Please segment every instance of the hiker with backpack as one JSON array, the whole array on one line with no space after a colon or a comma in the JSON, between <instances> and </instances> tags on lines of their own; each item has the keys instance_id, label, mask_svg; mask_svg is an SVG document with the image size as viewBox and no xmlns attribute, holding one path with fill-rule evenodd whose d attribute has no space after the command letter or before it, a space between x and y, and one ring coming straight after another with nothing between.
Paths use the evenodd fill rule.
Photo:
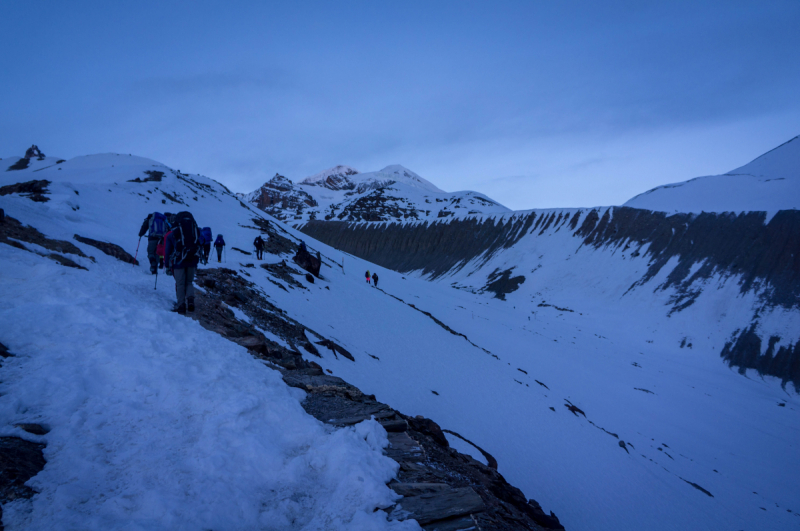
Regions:
<instances>
[{"instance_id":1,"label":"hiker with backpack","mask_svg":"<svg viewBox=\"0 0 800 531\"><path fill-rule=\"evenodd\" d=\"M378 276L376 272L375 271L372 275L373 284L377 289L378 283Z\"/></svg>"},{"instance_id":2,"label":"hiker with backpack","mask_svg":"<svg viewBox=\"0 0 800 531\"><path fill-rule=\"evenodd\" d=\"M158 266L157 247L159 242L167 231L167 220L164 214L157 212L153 212L146 217L140 229L139 234L140 240L147 232L148 236L148 242L147 253L150 264L150 270L151 274L156 274Z\"/></svg>"},{"instance_id":3,"label":"hiker with backpack","mask_svg":"<svg viewBox=\"0 0 800 531\"><path fill-rule=\"evenodd\" d=\"M208 263L208 259L210 252L210 248L213 240L212 233L210 227L204 227L201 229L202 245L202 260L204 265Z\"/></svg>"},{"instance_id":4,"label":"hiker with backpack","mask_svg":"<svg viewBox=\"0 0 800 531\"><path fill-rule=\"evenodd\" d=\"M262 260L263 256L263 249L265 242L259 234L253 242L258 260Z\"/></svg>"},{"instance_id":5,"label":"hiker with backpack","mask_svg":"<svg viewBox=\"0 0 800 531\"><path fill-rule=\"evenodd\" d=\"M218 256L218 263L222 261L222 256L223 250L226 245L222 234L218 234L218 235L214 243L214 246Z\"/></svg>"},{"instance_id":6,"label":"hiker with backpack","mask_svg":"<svg viewBox=\"0 0 800 531\"><path fill-rule=\"evenodd\" d=\"M370 282L371 276L369 270L367 270L365 274L367 284L371 283Z\"/></svg>"},{"instance_id":7,"label":"hiker with backpack","mask_svg":"<svg viewBox=\"0 0 800 531\"><path fill-rule=\"evenodd\" d=\"M172 274L176 283L176 289L177 301L173 311L181 314L194 311L194 289L193 282L197 267L202 251L200 231L191 213L187 212L180 212L175 217L175 225L165 238L165 254L167 261L167 275Z\"/></svg>"}]
</instances>

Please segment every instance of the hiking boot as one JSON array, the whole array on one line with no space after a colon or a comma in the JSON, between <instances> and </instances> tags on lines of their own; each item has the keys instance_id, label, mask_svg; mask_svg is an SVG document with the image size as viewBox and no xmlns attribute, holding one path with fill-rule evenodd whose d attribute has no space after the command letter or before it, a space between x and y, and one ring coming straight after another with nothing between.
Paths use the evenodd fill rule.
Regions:
<instances>
[{"instance_id":1,"label":"hiking boot","mask_svg":"<svg viewBox=\"0 0 800 531\"><path fill-rule=\"evenodd\" d=\"M186 308L185 304L176 305L172 311L177 313L180 314L185 314L186 312Z\"/></svg>"},{"instance_id":2,"label":"hiking boot","mask_svg":"<svg viewBox=\"0 0 800 531\"><path fill-rule=\"evenodd\" d=\"M150 270L151 274L156 274L157 270L155 266L151 266Z\"/></svg>"},{"instance_id":3,"label":"hiking boot","mask_svg":"<svg viewBox=\"0 0 800 531\"><path fill-rule=\"evenodd\" d=\"M195 308L194 302L194 298L193 297L189 297L188 300L187 311L190 312L194 312Z\"/></svg>"}]
</instances>

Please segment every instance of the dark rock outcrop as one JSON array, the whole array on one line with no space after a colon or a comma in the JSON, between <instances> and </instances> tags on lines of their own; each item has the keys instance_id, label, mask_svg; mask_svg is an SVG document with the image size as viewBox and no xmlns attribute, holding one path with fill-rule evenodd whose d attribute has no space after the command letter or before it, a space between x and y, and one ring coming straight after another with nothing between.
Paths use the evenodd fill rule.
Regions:
<instances>
[{"instance_id":1,"label":"dark rock outcrop","mask_svg":"<svg viewBox=\"0 0 800 531\"><path fill-rule=\"evenodd\" d=\"M726 343L720 354L730 367L738 367L739 373L744 375L747 369L756 369L759 374L775 376L781 378L783 387L788 382L792 383L796 391L800 392L800 339L797 343L782 345L776 349L781 340L780 336L771 336L768 341L766 352L762 356L762 338L756 333L757 323L753 323L750 328L741 331L737 330L731 340Z\"/></svg>"},{"instance_id":2,"label":"dark rock outcrop","mask_svg":"<svg viewBox=\"0 0 800 531\"><path fill-rule=\"evenodd\" d=\"M35 494L34 490L25 485L28 480L40 472L46 464L43 454L44 444L30 442L16 437L0 437L0 518L2 518L2 505L15 500L31 498Z\"/></svg>"},{"instance_id":3,"label":"dark rock outcrop","mask_svg":"<svg viewBox=\"0 0 800 531\"><path fill-rule=\"evenodd\" d=\"M88 258L76 245L70 242L62 240L52 240L34 228L21 223L16 219L10 216L6 216L4 223L0 224L0 242L19 249L28 250L25 246L20 244L17 240L35 244L51 251L73 254L84 258Z\"/></svg>"},{"instance_id":4,"label":"dark rock outcrop","mask_svg":"<svg viewBox=\"0 0 800 531\"><path fill-rule=\"evenodd\" d=\"M302 232L331 246L387 268L402 272L420 270L425 274L436 278L452 270L459 269L475 257L484 256L486 261L500 249L509 248L528 232L537 215L532 214L496 220L492 218L455 220L448 223L430 223L426 222L407 224L387 223L359 224L335 221L311 221L299 227Z\"/></svg>"},{"instance_id":5,"label":"dark rock outcrop","mask_svg":"<svg viewBox=\"0 0 800 531\"><path fill-rule=\"evenodd\" d=\"M39 160L43 160L45 157L44 153L35 145L33 145L27 149L24 158L26 159L30 159L35 157Z\"/></svg>"},{"instance_id":6,"label":"dark rock outcrop","mask_svg":"<svg viewBox=\"0 0 800 531\"><path fill-rule=\"evenodd\" d=\"M144 173L148 176L143 179L139 177L127 181L130 182L142 183L147 182L161 182L165 174L165 173L161 171L151 170L146 170Z\"/></svg>"},{"instance_id":7,"label":"dark rock outcrop","mask_svg":"<svg viewBox=\"0 0 800 531\"><path fill-rule=\"evenodd\" d=\"M484 263L501 249L509 248L526 235L542 236L547 230L549 236L561 231L577 239L577 247L608 248L629 258L647 261L645 272L628 289L636 289L656 277L672 259L678 263L655 289L675 289L668 313L680 312L693 304L701 292L696 283L720 275L738 280L740 294L755 293L759 296L762 311L777 307L792 311L800 310L800 210L779 211L767 223L766 212L674 214L624 207L608 209L532 212L503 218L459 219L437 223L358 223L311 221L299 227L302 232L336 248L387 268L401 272L420 271L434 279L459 269L472 260ZM760 344L772 339L759 336L755 327L746 333L740 332L723 350L722 356L732 366L757 369L760 373L777 376L785 382L797 382L800 362L800 347L783 344L768 358L761 359ZM510 273L494 278L483 289L497 293L507 293L525 277L511 277Z\"/></svg>"},{"instance_id":8,"label":"dark rock outcrop","mask_svg":"<svg viewBox=\"0 0 800 531\"><path fill-rule=\"evenodd\" d=\"M283 220L290 219L295 215L300 215L305 208L317 206L316 201L306 192L298 188L286 177L277 174L260 188L251 194L248 194L247 200L274 217Z\"/></svg>"},{"instance_id":9,"label":"dark rock outcrop","mask_svg":"<svg viewBox=\"0 0 800 531\"><path fill-rule=\"evenodd\" d=\"M47 188L51 183L46 180L34 180L26 182L13 184L0 187L0 196L18 193L24 197L27 197L36 202L46 202L50 199L45 195L50 192Z\"/></svg>"},{"instance_id":10,"label":"dark rock outcrop","mask_svg":"<svg viewBox=\"0 0 800 531\"><path fill-rule=\"evenodd\" d=\"M77 241L94 247L100 250L104 253L126 263L138 265L138 261L121 247L115 244L108 242L104 242L80 236L76 234L72 237Z\"/></svg>"},{"instance_id":11,"label":"dark rock outcrop","mask_svg":"<svg viewBox=\"0 0 800 531\"><path fill-rule=\"evenodd\" d=\"M317 277L319 277L321 262L321 258L318 252L316 256L311 255L307 250L301 247L297 252L293 258L293 261L305 270Z\"/></svg>"}]
</instances>

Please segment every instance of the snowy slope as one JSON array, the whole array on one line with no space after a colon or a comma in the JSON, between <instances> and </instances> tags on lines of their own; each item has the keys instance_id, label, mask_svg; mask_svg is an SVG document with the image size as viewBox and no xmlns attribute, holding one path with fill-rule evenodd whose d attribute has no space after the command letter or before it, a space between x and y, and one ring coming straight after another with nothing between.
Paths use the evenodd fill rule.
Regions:
<instances>
[{"instance_id":1,"label":"snowy slope","mask_svg":"<svg viewBox=\"0 0 800 531\"><path fill-rule=\"evenodd\" d=\"M316 219L385 221L390 220L432 220L444 217L463 217L467 215L510 212L507 208L480 193L468 191L451 193L445 192L415 173L399 165L391 165L379 171L363 173L346 166L337 166L305 179L295 184L285 177L277 175L257 190L240 196L244 201L257 206L271 215L284 221L299 222Z\"/></svg>"},{"instance_id":2,"label":"snowy slope","mask_svg":"<svg viewBox=\"0 0 800 531\"><path fill-rule=\"evenodd\" d=\"M191 208L201 222L225 234L229 243L247 248L253 233L238 227L254 215L218 183L200 176L181 175L153 161L137 157L110 154L76 158L53 166L0 173L0 186L34 178L51 180L48 203L37 203L16 194L0 197L5 214L30 224L50 238L73 241L95 260L74 258L86 271L62 266L42 256L50 251L25 242L26 251L2 244L0 339L16 356L3 361L0 406L3 435L45 442L46 467L28 483L39 492L33 499L11 502L2 507L5 529L416 529L415 522L387 522L385 513L374 509L391 505L397 497L385 484L397 472L397 464L380 453L387 443L385 431L374 420L334 432L306 414L300 405L304 392L286 387L278 373L253 358L246 350L200 327L196 322L169 312L174 295L172 279L163 276L154 290L154 277L72 239L73 234L119 243L133 253L139 225L148 211ZM51 430L45 436L34 436L14 426L25 422L42 424ZM153 175L144 172L163 172L162 181L133 182Z\"/></svg>"},{"instance_id":3,"label":"snowy slope","mask_svg":"<svg viewBox=\"0 0 800 531\"><path fill-rule=\"evenodd\" d=\"M745 165L722 175L699 177L685 182L670 184L658 187L637 196L626 202L624 206L668 212L727 212L760 211L768 212L768 219L778 211L800 208L800 137L796 137Z\"/></svg>"},{"instance_id":4,"label":"snowy slope","mask_svg":"<svg viewBox=\"0 0 800 531\"><path fill-rule=\"evenodd\" d=\"M475 222L455 220L434 224L360 224L329 229L361 252L412 267L408 255L428 257L430 272L382 273L381 282L385 291L415 305L467 337L461 349L450 352L404 324L391 307L399 302L391 298L358 340L372 355L382 351L381 362L332 363L345 378L374 390L395 404L419 408L493 453L507 478L527 491L548 484L542 502L553 509L568 529L796 529L800 485L794 479L800 467L798 448L800 408L796 387L749 370L744 378L720 360L720 352L737 332L755 325L762 338L779 338L774 348L800 345L798 306L768 303L774 289L767 284L742 292L742 275L716 267L709 275L698 274L705 262L685 263L678 254L667 259L654 277L646 276L658 258L647 254L649 246L625 237L596 245L585 244L597 226L617 235L613 220L637 214L629 209L599 209L522 212ZM413 330L390 359L385 339L396 329ZM506 279L524 278L514 289L505 288L504 301L492 296L491 287L507 272ZM476 237L487 250L464 263L458 260ZM455 264L443 273L437 269L444 254ZM669 282L686 267L686 283ZM317 223L309 234L324 234L326 223ZM426 283L413 282L415 277L436 279ZM569 413L569 404L584 412ZM336 305L333 315L346 311Z\"/></svg>"},{"instance_id":5,"label":"snowy slope","mask_svg":"<svg viewBox=\"0 0 800 531\"><path fill-rule=\"evenodd\" d=\"M646 248L585 245L569 231L562 212L537 212L537 218L560 220L516 229L513 246L499 240L496 254L477 257L432 281L419 274L401 274L379 267L379 290L365 283L364 272L375 265L316 242L294 229L285 229L323 254L322 280L304 290L277 287L264 270L236 266L243 256L232 253L227 265L249 275L287 315L339 343L354 355L355 362L323 352L319 364L405 413L425 415L480 445L499 460L499 471L573 530L797 529L800 401L790 385L784 391L778 379L739 375L719 361L719 349L734 328L750 325L759 294L741 292L735 275L696 280L705 287L691 306L670 316L677 287L660 288L679 261L673 258L656 276L627 291L649 268ZM153 209L180 210L163 192L190 205L199 222L223 233L231 246L249 249L255 232L243 226L257 213L246 208L214 182L197 176L179 176L145 158L127 168L121 155L89 174L88 162L67 178L58 177L68 170L49 169L34 175L52 179L50 202L40 204L16 195L0 197L0 207L51 236L69 240L74 233L115 242L131 251L143 214ZM80 303L100 324L153 334L156 338L112 346L105 339L90 351L134 353L154 364L172 327L187 322L164 312L173 297L171 281L162 278L154 291L151 277L100 255L96 264L82 259L89 272L69 270L31 254L11 249L18 267L3 266L3 289L24 290L25 283L35 287L34 312L49 304L68 305L70 286L78 275L97 275L78 285L97 294L97 304ZM37 352L78 354L85 339L23 319L4 309L3 341L21 356L11 362L44 397L25 395L19 386L5 391L0 403L7 425L28 420L63 426L48 433L48 465L70 461L56 450L89 414L77 404L70 420L55 421L64 414L46 387L52 372L34 370ZM214 397L227 393L222 372L238 370L228 358L241 351L228 343L225 351L198 329L196 345L211 342L208 376L196 383ZM762 325L790 342L798 340L796 312L776 307L766 311ZM499 279L494 273L508 270L527 279L501 301L485 288ZM152 382L151 371L143 371L133 389L157 398L168 391ZM146 169L165 171L162 182L127 183ZM362 508L381 504L356 489L352 495ZM213 435L237 423L236 415L208 428ZM380 463L374 449L358 447L346 455L371 456ZM190 378L207 374L200 363L181 382L188 389ZM136 513L143 497L134 497L133 510L120 500L122 514ZM317 489L303 508L326 502ZM135 306L133 317L120 310L120 299ZM109 420L99 415L97 425L104 421L116 428L126 415ZM568 211L583 225L591 212ZM93 380L92 369L82 366L72 371ZM79 507L76 502L57 498L60 507ZM506 222L522 216L514 213L495 217ZM601 209L598 218L617 216L613 210ZM435 244L443 253L449 243L444 238ZM167 418L172 407L148 418ZM253 417L270 412L253 405ZM109 456L123 449L109 444ZM52 294L49 285L62 286Z\"/></svg>"}]
</instances>

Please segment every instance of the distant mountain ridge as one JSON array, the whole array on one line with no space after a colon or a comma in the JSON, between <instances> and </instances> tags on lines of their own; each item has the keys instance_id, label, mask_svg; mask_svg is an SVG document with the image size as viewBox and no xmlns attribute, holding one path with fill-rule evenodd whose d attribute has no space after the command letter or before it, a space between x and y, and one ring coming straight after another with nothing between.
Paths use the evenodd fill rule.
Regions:
<instances>
[{"instance_id":1,"label":"distant mountain ridge","mask_svg":"<svg viewBox=\"0 0 800 531\"><path fill-rule=\"evenodd\" d=\"M800 136L797 136L743 166L721 175L698 177L687 181L660 186L638 195L626 202L624 206L671 213L676 212L692 213L711 212L717 213L733 212L763 211L768 213L768 219L781 210L795 210L800 208Z\"/></svg>"},{"instance_id":2,"label":"distant mountain ridge","mask_svg":"<svg viewBox=\"0 0 800 531\"><path fill-rule=\"evenodd\" d=\"M280 220L294 222L316 220L359 221L416 221L481 214L496 214L510 212L507 208L482 194L470 191L447 193L412 171L400 165L390 165L378 171L362 173L350 166L338 165L295 183L283 176L277 174L258 189L248 194L239 194L240 199L254 205Z\"/></svg>"}]
</instances>

